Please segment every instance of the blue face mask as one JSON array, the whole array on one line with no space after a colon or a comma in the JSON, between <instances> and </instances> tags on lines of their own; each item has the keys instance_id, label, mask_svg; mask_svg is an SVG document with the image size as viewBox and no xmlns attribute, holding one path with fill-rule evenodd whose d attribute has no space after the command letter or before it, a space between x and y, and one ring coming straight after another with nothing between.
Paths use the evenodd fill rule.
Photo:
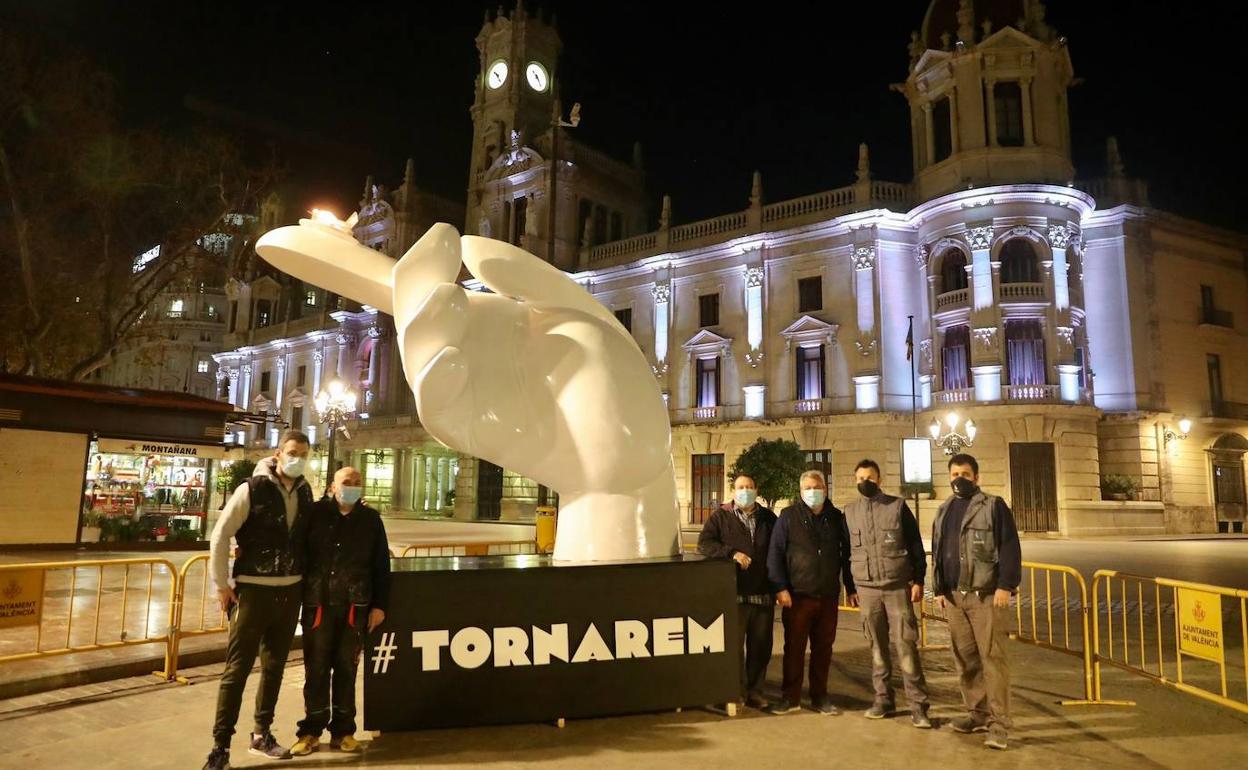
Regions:
<instances>
[{"instance_id":1,"label":"blue face mask","mask_svg":"<svg viewBox=\"0 0 1248 770\"><path fill-rule=\"evenodd\" d=\"M750 489L741 489L735 491L734 499L737 505L741 507L748 507L754 504L757 497L757 491Z\"/></svg>"},{"instance_id":2,"label":"blue face mask","mask_svg":"<svg viewBox=\"0 0 1248 770\"><path fill-rule=\"evenodd\" d=\"M343 485L339 489L336 496L339 502L345 505L353 505L360 500L362 496L363 488L358 486L347 486Z\"/></svg>"},{"instance_id":3,"label":"blue face mask","mask_svg":"<svg viewBox=\"0 0 1248 770\"><path fill-rule=\"evenodd\" d=\"M804 503L813 510L819 509L825 501L826 497L825 491L820 489L808 489L801 491L801 497Z\"/></svg>"}]
</instances>

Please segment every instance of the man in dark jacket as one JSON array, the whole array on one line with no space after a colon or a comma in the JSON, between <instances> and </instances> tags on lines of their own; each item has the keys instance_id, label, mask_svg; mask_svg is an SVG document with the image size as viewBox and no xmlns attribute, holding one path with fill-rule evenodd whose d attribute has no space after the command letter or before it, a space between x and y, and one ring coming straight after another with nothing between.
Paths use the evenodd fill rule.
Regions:
<instances>
[{"instance_id":1,"label":"man in dark jacket","mask_svg":"<svg viewBox=\"0 0 1248 770\"><path fill-rule=\"evenodd\" d=\"M782 698L767 709L774 714L785 714L799 709L805 651L809 640L811 651L809 690L812 707L821 714L835 715L840 713L827 697L827 681L837 626L839 596L843 579L850 606L857 606L856 591L850 569L850 546L844 515L827 500L827 488L822 472L810 469L802 474L799 485L801 501L783 510L773 532L768 561L769 578L780 606L785 633Z\"/></svg>"},{"instance_id":2,"label":"man in dark jacket","mask_svg":"<svg viewBox=\"0 0 1248 770\"><path fill-rule=\"evenodd\" d=\"M948 464L953 495L940 506L933 524L933 546L934 594L939 607L946 609L951 641L962 692L969 715L952 721L951 728L959 733L987 732L986 747L1006 750L1009 726L1009 675L1006 654L1007 633L1011 625L1010 598L1021 582L1022 562L1019 538L1013 514L1002 498L983 492L979 486L979 467L975 458L964 453L952 456Z\"/></svg>"},{"instance_id":3,"label":"man in dark jacket","mask_svg":"<svg viewBox=\"0 0 1248 770\"><path fill-rule=\"evenodd\" d=\"M274 455L257 463L253 476L234 490L212 532L209 568L224 612L230 620L225 670L220 682L213 732L214 744L203 770L223 770L229 767L229 751L247 680L259 654L261 666L249 752L272 759L288 759L289 755L270 732L286 661L298 622L305 547L302 535L313 500L309 484L303 476L310 444L307 435L290 429L283 434ZM230 577L230 540L234 539L239 547Z\"/></svg>"},{"instance_id":4,"label":"man in dark jacket","mask_svg":"<svg viewBox=\"0 0 1248 770\"><path fill-rule=\"evenodd\" d=\"M290 752L294 755L307 755L319 749L321 732L329 727L331 749L355 753L362 749L355 737L355 685L358 660L365 637L384 621L390 581L390 553L380 513L362 502L362 477L355 468L345 467L337 470L328 495L313 506L308 524L308 552L302 616L306 680L304 690L306 717L298 723L297 740Z\"/></svg>"},{"instance_id":5,"label":"man in dark jacket","mask_svg":"<svg viewBox=\"0 0 1248 770\"><path fill-rule=\"evenodd\" d=\"M845 514L851 542L851 569L858 592L864 633L872 649L874 701L864 716L874 719L885 718L894 708L891 647L896 647L913 726L931 729L926 683L918 650L918 627L913 604L921 600L926 569L926 557L917 521L903 499L882 492L880 468L874 460L864 459L855 468L855 479L859 497L846 505Z\"/></svg>"},{"instance_id":6,"label":"man in dark jacket","mask_svg":"<svg viewBox=\"0 0 1248 770\"><path fill-rule=\"evenodd\" d=\"M757 491L754 479L747 475L739 475L733 482L734 491L733 500L725 503L706 520L698 542L699 551L709 558L732 558L738 566L737 580L738 630L736 645L745 647L742 675L742 698L747 706L764 708L763 688L772 649L774 618L774 598L767 575L767 558L771 536L776 520L774 512L756 503Z\"/></svg>"}]
</instances>

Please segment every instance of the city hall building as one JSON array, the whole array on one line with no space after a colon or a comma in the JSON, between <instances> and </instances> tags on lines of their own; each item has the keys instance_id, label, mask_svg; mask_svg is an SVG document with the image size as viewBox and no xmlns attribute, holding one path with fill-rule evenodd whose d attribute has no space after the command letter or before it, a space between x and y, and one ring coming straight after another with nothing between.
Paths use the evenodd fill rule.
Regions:
<instances>
[{"instance_id":1,"label":"city hall building","mask_svg":"<svg viewBox=\"0 0 1248 770\"><path fill-rule=\"evenodd\" d=\"M744 209L677 226L665 198L656 228L647 218L642 155L617 160L576 140L555 96L561 41L553 25L522 10L486 19L476 41L479 57L466 202L447 201L419 190L411 163L393 196L367 184L355 229L358 240L397 258L436 220L518 245L571 274L631 331L669 404L682 517L695 528L727 494L726 472L740 452L760 437L793 439L829 478L835 503L853 496L853 465L863 456L880 460L886 489L899 487L900 441L931 423L974 419L983 486L1006 497L1025 531L1085 535L1206 532L1243 527L1248 420L1248 237L1151 208L1145 183L1128 175L1113 139L1106 136L1106 175L1085 180L1072 165L1067 92L1076 76L1065 40L1046 24L1041 2L934 0L911 43L906 81L894 88L909 102L914 176L905 182L875 179L866 145L860 147L854 184L791 200L767 202L759 175L742 188ZM311 402L330 378L340 378L360 394L360 409L339 456L364 471L367 498L389 513L511 520L528 518L555 494L506 469L444 448L422 429L400 369L391 319L317 288L262 274L226 283L225 350L213 357L217 394L250 416L230 428L232 441L267 454L283 424L306 429L323 452L325 435ZM937 498L944 498L942 450L934 448ZM919 516L929 523L937 503L923 501Z\"/></svg>"}]
</instances>

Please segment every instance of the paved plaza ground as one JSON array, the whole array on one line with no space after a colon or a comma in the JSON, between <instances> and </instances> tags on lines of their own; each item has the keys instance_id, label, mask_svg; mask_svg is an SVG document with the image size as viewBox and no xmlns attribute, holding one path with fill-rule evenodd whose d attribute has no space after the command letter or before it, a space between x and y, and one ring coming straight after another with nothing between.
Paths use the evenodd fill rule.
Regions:
<instances>
[{"instance_id":1,"label":"paved plaza ground","mask_svg":"<svg viewBox=\"0 0 1248 770\"><path fill-rule=\"evenodd\" d=\"M1010 751L996 752L982 746L983 735L958 735L941 722L960 713L952 659L947 650L924 653L937 730L914 730L905 717L871 722L858 714L869 704L869 655L855 615L842 616L830 689L847 713L835 718L808 712L774 718L746 708L734 718L706 709L573 721L562 729L543 724L385 734L373 740L362 758L325 752L279 764L290 769L354 764L375 767L457 768L470 765L494 768L687 768L946 767L1067 769L1072 768L1230 768L1248 762L1248 716L1113 670L1105 675L1105 698L1137 700L1138 706L1061 706L1057 701L1081 695L1079 659L1011 641L1015 727ZM220 664L189 669L190 686L133 678L0 701L0 728L6 741L0 767L24 770L103 770L107 768L199 768L208 747ZM289 742L301 710L302 666L293 659L287 670L276 725L279 738ZM232 763L239 768L273 764L247 754L243 739L236 737ZM781 631L777 623L777 655L772 662L770 685L778 684ZM242 732L248 730L255 676L244 701ZM490 709L490 693L481 693L481 709ZM941 642L944 630L936 624L932 642Z\"/></svg>"}]
</instances>

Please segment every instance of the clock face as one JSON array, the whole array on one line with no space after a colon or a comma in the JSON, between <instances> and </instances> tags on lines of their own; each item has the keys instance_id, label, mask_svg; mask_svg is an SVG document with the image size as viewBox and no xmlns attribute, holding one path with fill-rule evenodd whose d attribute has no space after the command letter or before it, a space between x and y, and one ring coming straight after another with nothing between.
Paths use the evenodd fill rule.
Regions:
<instances>
[{"instance_id":1,"label":"clock face","mask_svg":"<svg viewBox=\"0 0 1248 770\"><path fill-rule=\"evenodd\" d=\"M487 83L490 89L497 89L505 83L508 75L508 67L505 61L499 60L491 65L487 75Z\"/></svg>"},{"instance_id":2,"label":"clock face","mask_svg":"<svg viewBox=\"0 0 1248 770\"><path fill-rule=\"evenodd\" d=\"M545 92L549 85L549 79L548 72L542 64L536 62L532 62L527 65L526 72L527 81L531 88L538 92Z\"/></svg>"}]
</instances>

